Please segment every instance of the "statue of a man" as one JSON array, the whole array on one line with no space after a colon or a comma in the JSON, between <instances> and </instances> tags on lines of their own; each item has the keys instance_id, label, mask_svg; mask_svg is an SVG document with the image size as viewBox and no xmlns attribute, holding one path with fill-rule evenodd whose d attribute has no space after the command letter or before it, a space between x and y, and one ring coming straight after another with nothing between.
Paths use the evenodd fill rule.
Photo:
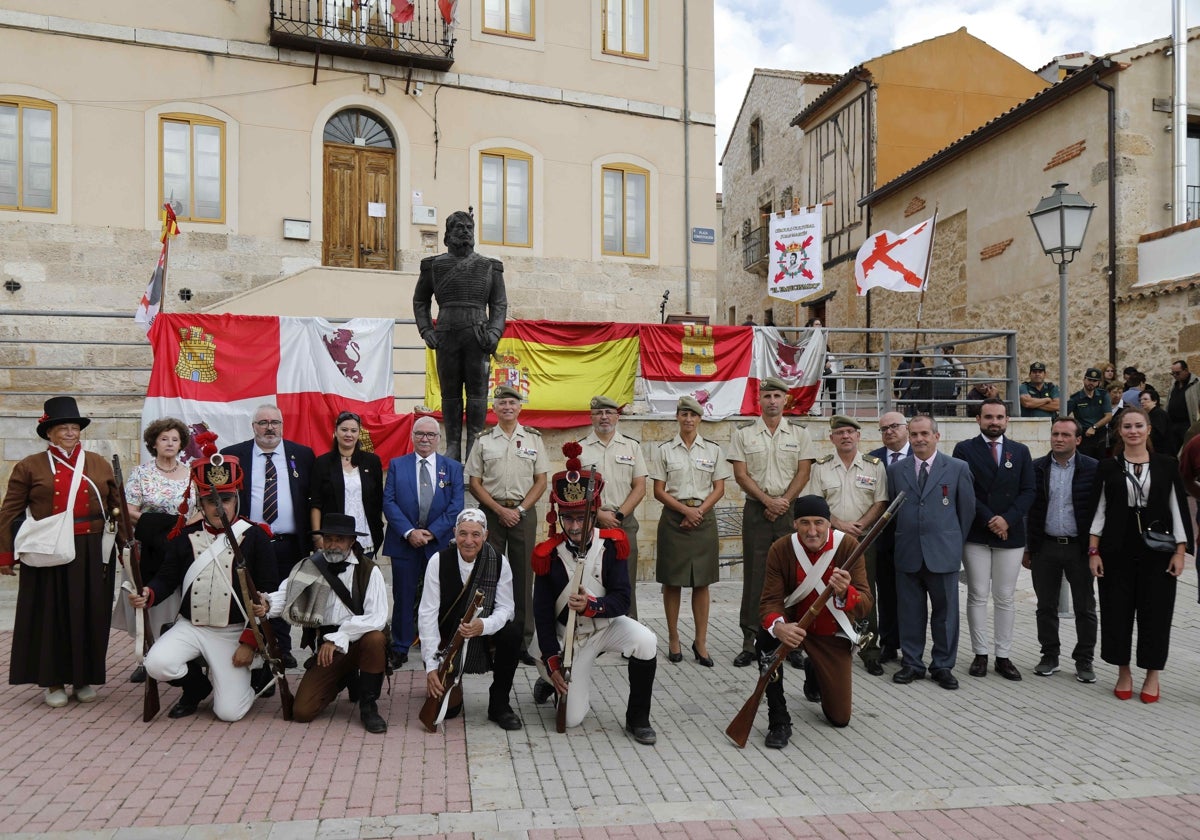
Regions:
<instances>
[{"instance_id":1,"label":"statue of a man","mask_svg":"<svg viewBox=\"0 0 1200 840\"><path fill-rule=\"evenodd\" d=\"M435 351L446 434L446 456L456 460L465 461L461 448L465 386L468 455L475 436L485 427L489 378L489 358L495 351L505 328L507 303L501 262L474 252L474 219L469 213L457 211L447 216L444 242L449 252L423 259L413 298L414 315L419 332L428 347ZM431 302L435 297L439 308L436 326L432 320Z\"/></svg>"}]
</instances>

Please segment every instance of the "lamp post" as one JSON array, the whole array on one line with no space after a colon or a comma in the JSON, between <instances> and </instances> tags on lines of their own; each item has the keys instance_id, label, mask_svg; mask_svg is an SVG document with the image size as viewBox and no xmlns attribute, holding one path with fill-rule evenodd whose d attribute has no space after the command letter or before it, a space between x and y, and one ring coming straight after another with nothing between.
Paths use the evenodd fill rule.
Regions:
<instances>
[{"instance_id":1,"label":"lamp post","mask_svg":"<svg viewBox=\"0 0 1200 840\"><path fill-rule=\"evenodd\" d=\"M1059 283L1059 354L1060 400L1068 393L1067 351L1067 266L1081 248L1089 221L1095 205L1087 203L1078 193L1064 193L1067 183L1059 182L1052 185L1055 191L1051 196L1042 198L1036 208L1028 214L1037 234L1042 250L1058 265ZM1064 406L1060 401L1060 412Z\"/></svg>"}]
</instances>

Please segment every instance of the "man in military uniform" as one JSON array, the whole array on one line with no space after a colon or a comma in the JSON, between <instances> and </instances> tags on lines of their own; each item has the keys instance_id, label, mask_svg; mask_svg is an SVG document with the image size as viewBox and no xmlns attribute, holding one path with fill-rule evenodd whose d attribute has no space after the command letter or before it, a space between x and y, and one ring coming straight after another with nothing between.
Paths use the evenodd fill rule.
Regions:
<instances>
[{"instance_id":1,"label":"man in military uniform","mask_svg":"<svg viewBox=\"0 0 1200 840\"><path fill-rule=\"evenodd\" d=\"M597 395L590 402L592 432L580 441L583 451L580 460L586 466L595 466L605 478L601 509L597 514L597 525L603 529L620 528L626 535L629 545L628 566L631 585L628 616L636 620L637 540L639 525L634 512L645 496L647 469L639 441L618 431L619 407L615 401L605 395Z\"/></svg>"},{"instance_id":2,"label":"man in military uniform","mask_svg":"<svg viewBox=\"0 0 1200 840\"><path fill-rule=\"evenodd\" d=\"M414 315L419 332L428 347L435 351L446 434L446 456L462 462L461 448L464 386L466 393L467 447L468 455L476 435L483 430L486 419L489 358L495 351L505 328L507 305L502 262L477 254L474 250L474 219L467 213L458 210L447 218L444 239L448 252L423 259L413 298ZM436 328L431 315L431 301L435 296L439 307Z\"/></svg>"},{"instance_id":3,"label":"man in military uniform","mask_svg":"<svg viewBox=\"0 0 1200 840\"><path fill-rule=\"evenodd\" d=\"M741 425L731 436L727 460L731 463L735 480L745 493L742 530L743 582L739 621L743 635L743 647L732 663L737 667L749 666L756 658L754 645L759 625L759 609L768 549L775 540L793 532L790 505L808 482L815 451L809 433L795 421L783 422L782 414L788 397L787 385L775 376L761 380L759 388L760 418ZM803 656L797 648L790 661L798 667Z\"/></svg>"},{"instance_id":4,"label":"man in military uniform","mask_svg":"<svg viewBox=\"0 0 1200 840\"><path fill-rule=\"evenodd\" d=\"M810 494L819 495L829 504L832 526L839 531L861 539L887 507L888 499L886 466L880 458L859 452L862 426L852 418L838 415L831 418L829 438L836 452L822 457L814 464L807 489ZM877 676L883 674L878 639L878 623L876 611L872 608L867 614L868 628L872 638L859 652L868 673ZM873 603L876 590L876 554L873 547L867 550L865 568ZM806 697L811 694L808 687L812 681L806 669Z\"/></svg>"},{"instance_id":5,"label":"man in military uniform","mask_svg":"<svg viewBox=\"0 0 1200 840\"><path fill-rule=\"evenodd\" d=\"M515 605L515 621L523 630L521 662L529 665L536 664L527 651L533 636L531 553L536 539L537 519L536 503L545 491L547 483L548 462L540 432L521 425L518 421L521 405L520 394L513 388L503 384L495 389L493 403L499 425L478 435L465 466L469 490L486 513L489 543L507 557L512 568Z\"/></svg>"},{"instance_id":6,"label":"man in military uniform","mask_svg":"<svg viewBox=\"0 0 1200 840\"><path fill-rule=\"evenodd\" d=\"M1083 453L1098 460L1104 458L1106 437L1105 428L1112 418L1112 408L1108 395L1098 387L1102 376L1101 371L1096 368L1088 368L1085 373L1083 389L1071 395L1068 403L1067 414L1074 417L1080 424L1083 431L1083 436L1078 448Z\"/></svg>"},{"instance_id":7,"label":"man in military uniform","mask_svg":"<svg viewBox=\"0 0 1200 840\"><path fill-rule=\"evenodd\" d=\"M1046 368L1043 362L1033 362L1029 368L1029 380L1021 384L1019 393L1021 416L1051 418L1058 415L1060 407L1059 389L1055 384L1045 381Z\"/></svg>"}]
</instances>

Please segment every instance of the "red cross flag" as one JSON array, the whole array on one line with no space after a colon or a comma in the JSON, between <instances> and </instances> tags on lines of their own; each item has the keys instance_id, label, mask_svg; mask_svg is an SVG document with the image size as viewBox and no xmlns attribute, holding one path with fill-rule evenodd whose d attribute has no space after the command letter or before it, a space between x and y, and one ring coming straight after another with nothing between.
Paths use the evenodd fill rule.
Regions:
<instances>
[{"instance_id":1,"label":"red cross flag","mask_svg":"<svg viewBox=\"0 0 1200 840\"><path fill-rule=\"evenodd\" d=\"M855 267L855 276L858 296L865 296L870 288L881 288L904 292L922 292L926 284L936 216L898 235L886 230L872 234L858 251Z\"/></svg>"}]
</instances>

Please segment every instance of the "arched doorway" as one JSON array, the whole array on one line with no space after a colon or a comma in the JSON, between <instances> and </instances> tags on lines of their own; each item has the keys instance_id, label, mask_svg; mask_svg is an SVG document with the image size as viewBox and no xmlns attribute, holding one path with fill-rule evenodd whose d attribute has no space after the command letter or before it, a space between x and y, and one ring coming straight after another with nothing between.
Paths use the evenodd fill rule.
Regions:
<instances>
[{"instance_id":1,"label":"arched doorway","mask_svg":"<svg viewBox=\"0 0 1200 840\"><path fill-rule=\"evenodd\" d=\"M396 167L396 144L392 132L377 116L361 109L346 109L334 115L324 127L323 208L323 230L322 263L329 266L391 270L395 264L396 203L395 199Z\"/></svg>"}]
</instances>

